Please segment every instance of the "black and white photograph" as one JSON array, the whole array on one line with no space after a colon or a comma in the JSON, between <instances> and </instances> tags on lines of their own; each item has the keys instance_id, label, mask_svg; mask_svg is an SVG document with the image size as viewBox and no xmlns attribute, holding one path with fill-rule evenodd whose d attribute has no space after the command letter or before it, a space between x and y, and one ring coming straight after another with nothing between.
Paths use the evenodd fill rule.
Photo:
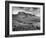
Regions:
<instances>
[{"instance_id":1,"label":"black and white photograph","mask_svg":"<svg viewBox=\"0 0 46 38\"><path fill-rule=\"evenodd\" d=\"M18 2L8 2L7 4L9 5L6 5L7 9L6 10L9 11L7 12L8 15L9 15L8 21L10 21L8 23L9 26L8 27L6 25L7 29L6 30L8 30L9 29L9 32L8 33L9 33L9 35L14 35L15 36L15 35L19 35L20 34L20 36L24 34L27 34L27 35L29 34L32 35L33 34L33 35L43 35L44 34L44 23L43 22L44 22L44 19L43 19L44 15L43 12L44 12L44 8L43 7L44 7L44 3L30 3L30 4L28 3L27 2L23 3L23 2L19 2L19 3ZM8 14L8 12L10 13ZM8 17L8 16L5 16ZM39 4L37 5L37 4ZM26 3L27 3L27 4ZM8 7L7 6L8 6Z\"/></svg>"},{"instance_id":2,"label":"black and white photograph","mask_svg":"<svg viewBox=\"0 0 46 38\"><path fill-rule=\"evenodd\" d=\"M40 8L36 7L14 7L13 5L12 10L12 30L15 31L22 31L35 30L40 30Z\"/></svg>"}]
</instances>

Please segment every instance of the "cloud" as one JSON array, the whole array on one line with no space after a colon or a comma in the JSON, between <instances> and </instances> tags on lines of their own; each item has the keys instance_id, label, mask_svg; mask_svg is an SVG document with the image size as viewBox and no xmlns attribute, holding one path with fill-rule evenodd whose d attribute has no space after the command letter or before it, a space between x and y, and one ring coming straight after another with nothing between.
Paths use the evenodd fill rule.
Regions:
<instances>
[{"instance_id":1,"label":"cloud","mask_svg":"<svg viewBox=\"0 0 46 38\"><path fill-rule=\"evenodd\" d=\"M22 12L33 14L37 16L40 16L40 8L30 7L14 7L12 8L13 14L18 14L19 11Z\"/></svg>"}]
</instances>

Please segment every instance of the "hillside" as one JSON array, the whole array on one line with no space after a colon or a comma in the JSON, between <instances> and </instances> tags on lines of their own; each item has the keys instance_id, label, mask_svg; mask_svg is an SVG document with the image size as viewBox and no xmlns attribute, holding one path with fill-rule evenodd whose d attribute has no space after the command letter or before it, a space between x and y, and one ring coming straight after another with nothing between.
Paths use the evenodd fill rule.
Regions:
<instances>
[{"instance_id":1,"label":"hillside","mask_svg":"<svg viewBox=\"0 0 46 38\"><path fill-rule=\"evenodd\" d=\"M12 20L13 24L12 22L13 27L13 31L17 30L15 31L27 30L36 30L40 29L40 17L30 14L23 12L19 12L18 14L14 15L13 13L12 18L13 22Z\"/></svg>"}]
</instances>

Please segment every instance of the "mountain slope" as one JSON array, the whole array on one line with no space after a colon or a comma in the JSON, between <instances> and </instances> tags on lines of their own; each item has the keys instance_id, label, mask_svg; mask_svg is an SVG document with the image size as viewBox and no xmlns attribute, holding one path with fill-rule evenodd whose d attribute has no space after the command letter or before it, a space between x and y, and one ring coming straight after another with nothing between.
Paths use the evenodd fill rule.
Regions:
<instances>
[{"instance_id":1,"label":"mountain slope","mask_svg":"<svg viewBox=\"0 0 46 38\"><path fill-rule=\"evenodd\" d=\"M25 29L23 30L25 30L29 29L28 30L34 29L38 29L36 28L40 29L40 17L30 14L22 12L20 12L16 15L12 15L12 23L13 21L12 25L13 23L13 28L17 29L16 30L16 31L21 30ZM20 29L20 28L21 28L22 29Z\"/></svg>"}]
</instances>

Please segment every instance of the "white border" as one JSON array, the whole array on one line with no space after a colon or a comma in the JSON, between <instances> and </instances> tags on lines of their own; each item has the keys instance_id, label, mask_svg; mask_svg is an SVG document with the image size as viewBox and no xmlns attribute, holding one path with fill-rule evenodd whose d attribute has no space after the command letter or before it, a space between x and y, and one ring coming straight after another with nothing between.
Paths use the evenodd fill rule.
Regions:
<instances>
[{"instance_id":1,"label":"white border","mask_svg":"<svg viewBox=\"0 0 46 38\"><path fill-rule=\"evenodd\" d=\"M27 34L38 33L43 33L43 6L41 5L32 5L20 4L9 4L9 32L11 35L18 34ZM12 31L12 8L13 6L22 7L39 7L40 9L40 13L41 17L40 18L41 22L40 23L40 27L41 29L40 30L36 30L35 32L35 30L31 31Z\"/></svg>"}]
</instances>

